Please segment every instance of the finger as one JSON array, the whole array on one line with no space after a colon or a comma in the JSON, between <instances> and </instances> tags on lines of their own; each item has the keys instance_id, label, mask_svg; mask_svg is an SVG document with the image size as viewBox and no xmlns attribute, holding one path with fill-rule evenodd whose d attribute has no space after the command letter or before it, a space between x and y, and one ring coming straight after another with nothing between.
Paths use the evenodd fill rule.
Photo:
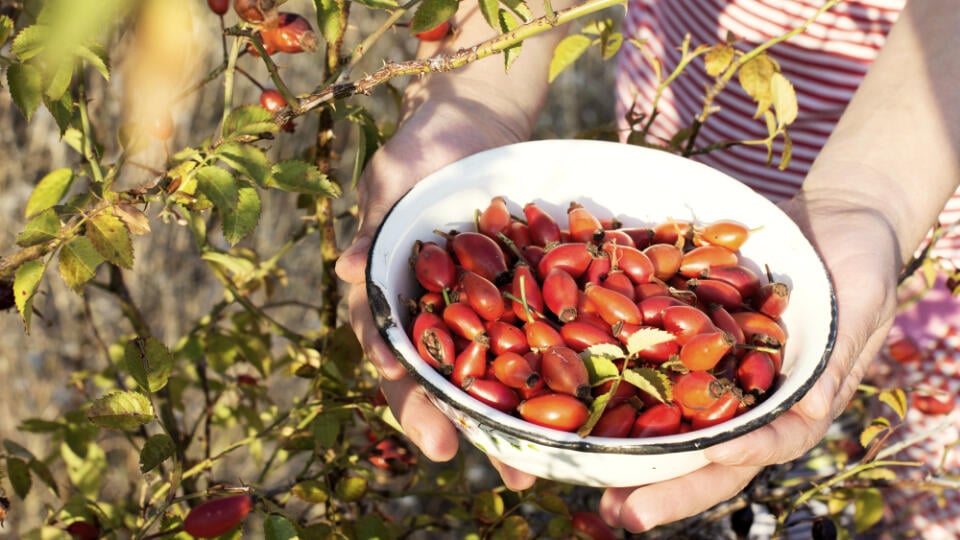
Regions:
<instances>
[{"instance_id":1,"label":"finger","mask_svg":"<svg viewBox=\"0 0 960 540\"><path fill-rule=\"evenodd\" d=\"M422 388L410 376L399 379L382 381L381 387L387 401L404 430L405 435L419 448L428 459L437 462L448 461L456 455L458 447L458 432L449 420L429 399Z\"/></svg>"},{"instance_id":2,"label":"finger","mask_svg":"<svg viewBox=\"0 0 960 540\"><path fill-rule=\"evenodd\" d=\"M534 476L514 468L494 458L490 457L489 459L494 468L498 471L505 486L514 491L522 491L531 488L538 479Z\"/></svg>"},{"instance_id":3,"label":"finger","mask_svg":"<svg viewBox=\"0 0 960 540\"><path fill-rule=\"evenodd\" d=\"M348 294L348 317L359 341L363 346L366 357L378 370L383 377L390 380L395 380L407 375L406 369L397 359L390 348L382 339L374 323L365 288L359 285L350 286Z\"/></svg>"},{"instance_id":4,"label":"finger","mask_svg":"<svg viewBox=\"0 0 960 540\"><path fill-rule=\"evenodd\" d=\"M820 419L812 419L800 413L794 409L786 412L769 424L735 439L705 449L705 458L715 463L730 466L740 466L750 464L760 466L782 463L795 459L817 444L825 434L831 423L832 417L828 416Z\"/></svg>"},{"instance_id":5,"label":"finger","mask_svg":"<svg viewBox=\"0 0 960 540\"><path fill-rule=\"evenodd\" d=\"M335 265L335 272L340 279L350 284L363 284L365 281L365 276L366 266L371 240L369 236L360 236L358 235L350 246L340 254Z\"/></svg>"},{"instance_id":6,"label":"finger","mask_svg":"<svg viewBox=\"0 0 960 540\"><path fill-rule=\"evenodd\" d=\"M735 496L744 489L761 468L757 466L731 467L715 464L710 464L705 467L682 477L637 488L609 488L602 496L598 512L609 525L616 527L622 527L632 532L642 532L657 526L693 516Z\"/></svg>"}]
</instances>

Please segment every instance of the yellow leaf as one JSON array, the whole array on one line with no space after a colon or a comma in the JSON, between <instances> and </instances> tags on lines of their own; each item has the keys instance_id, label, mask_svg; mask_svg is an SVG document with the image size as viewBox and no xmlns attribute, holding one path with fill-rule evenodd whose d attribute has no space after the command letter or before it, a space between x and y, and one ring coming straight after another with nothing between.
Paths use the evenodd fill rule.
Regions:
<instances>
[{"instance_id":1,"label":"yellow leaf","mask_svg":"<svg viewBox=\"0 0 960 540\"><path fill-rule=\"evenodd\" d=\"M653 327L645 327L639 329L629 336L626 344L628 353L632 355L660 344L671 341L676 339L676 336L668 331Z\"/></svg>"},{"instance_id":2,"label":"yellow leaf","mask_svg":"<svg viewBox=\"0 0 960 540\"><path fill-rule=\"evenodd\" d=\"M719 75L729 67L734 57L734 48L728 43L722 43L711 48L704 56L705 66L707 73L711 76L715 77Z\"/></svg>"},{"instance_id":3,"label":"yellow leaf","mask_svg":"<svg viewBox=\"0 0 960 540\"><path fill-rule=\"evenodd\" d=\"M798 114L798 106L796 94L792 83L784 76L780 72L772 73L770 84L774 110L776 114L779 127L784 127L794 122Z\"/></svg>"},{"instance_id":4,"label":"yellow leaf","mask_svg":"<svg viewBox=\"0 0 960 540\"><path fill-rule=\"evenodd\" d=\"M764 53L749 60L740 67L738 73L740 85L757 104L757 110L754 117L758 117L772 105L773 99L771 87L771 82L773 75L777 70L777 64Z\"/></svg>"},{"instance_id":5,"label":"yellow leaf","mask_svg":"<svg viewBox=\"0 0 960 540\"><path fill-rule=\"evenodd\" d=\"M906 393L901 389L897 388L895 389L882 391L879 396L880 401L889 405L902 420L906 415L908 404Z\"/></svg>"}]
</instances>

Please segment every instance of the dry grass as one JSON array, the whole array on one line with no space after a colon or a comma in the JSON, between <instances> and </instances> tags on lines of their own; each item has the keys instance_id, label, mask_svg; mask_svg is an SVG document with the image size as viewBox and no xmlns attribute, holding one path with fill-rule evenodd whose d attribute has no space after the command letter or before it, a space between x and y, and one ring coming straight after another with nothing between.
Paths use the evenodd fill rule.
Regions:
<instances>
[{"instance_id":1,"label":"dry grass","mask_svg":"<svg viewBox=\"0 0 960 540\"><path fill-rule=\"evenodd\" d=\"M39 312L30 336L26 335L14 309L0 315L0 439L13 439L40 457L56 451L45 438L17 431L19 423L26 418L56 419L80 403L72 386L71 373L96 372L109 364L102 348L129 331L113 301L97 290L88 290L85 299L68 290L55 272L48 273L36 303ZM221 296L221 288L199 261L186 228L153 220L151 234L137 239L135 268L124 275L133 297L147 315L154 334L171 345ZM0 155L6 156L0 169L0 253L6 254L16 249L14 239L23 226L22 211L35 183L51 169L77 166L78 156L59 140L53 119L42 109L28 126L5 91L0 96ZM594 126L610 119L610 84L603 64L592 55L578 65L579 72L565 74L555 84L548 108L537 128L536 138L574 136L582 126ZM298 227L295 197L274 193L265 200L261 224L247 246L268 254ZM222 91L214 85L193 98L188 111L178 117L173 147L196 144L198 135L212 132ZM316 239L305 240L298 253L283 260L291 285L281 295L293 299L310 298L318 285ZM94 121L105 142L116 127L118 81L107 86L90 77ZM20 503L0 533L0 538L18 538L18 532L39 524L45 515L43 504L54 502L49 494ZM282 135L271 151L273 157L295 157L310 149L314 120L300 119L296 135ZM283 56L283 73L295 92L308 91L317 81L308 56ZM402 59L411 55L413 45L398 32L367 56L373 63L382 58ZM209 46L203 53L212 68L219 60L218 20L206 16ZM292 309L274 314L304 330L316 325L310 310ZM344 132L337 141L343 161L341 174L349 174L353 155L351 134ZM244 102L256 101L257 88L240 77L237 88ZM111 452L120 469L136 471L131 452ZM357 99L355 103L372 108L382 107L383 94ZM312 1L290 0L288 9L312 14ZM163 154L156 148L141 160L156 166L162 164ZM356 8L353 21L360 29L373 24ZM349 219L342 222L340 244L348 242L352 224ZM247 57L249 71L266 81L265 70ZM149 178L149 172L124 179L132 185ZM339 204L344 211L352 204L349 192ZM43 492L35 485L34 494Z\"/></svg>"}]
</instances>

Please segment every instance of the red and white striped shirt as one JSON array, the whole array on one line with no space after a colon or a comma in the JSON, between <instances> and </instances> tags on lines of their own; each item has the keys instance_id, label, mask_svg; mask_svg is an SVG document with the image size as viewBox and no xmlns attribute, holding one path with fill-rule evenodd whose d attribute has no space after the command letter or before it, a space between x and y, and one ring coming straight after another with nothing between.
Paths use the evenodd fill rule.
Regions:
<instances>
[{"instance_id":1,"label":"red and white striped shirt","mask_svg":"<svg viewBox=\"0 0 960 540\"><path fill-rule=\"evenodd\" d=\"M767 148L762 145L740 145L699 155L694 158L728 173L776 202L790 197L798 191L806 174L886 39L906 0L850 0L817 17L805 31L767 50L796 90L799 114L788 130L793 143L793 157L785 171L767 163ZM624 37L644 40L649 52L663 64L664 76L679 63L683 39L689 34L691 47L725 42L728 33L738 37L738 46L746 51L798 27L815 15L824 0L631 0L623 26ZM898 314L895 333L907 333L925 348L926 362L904 369L880 361L878 383L904 388L926 383L951 393L956 404L960 396L960 309L942 283L911 309ZM941 503L930 493L896 492L885 494L893 526L920 533L923 538L960 538L960 492L947 490ZM715 98L719 110L709 117L698 134L697 147L729 141L763 140L768 135L763 120L754 118L756 104L737 84L731 84ZM669 86L660 99L657 118L649 134L667 139L691 124L702 108L704 92L715 80L706 74L703 61L695 61ZM619 55L616 86L617 112L626 139L627 112L648 114L658 83L655 73L636 46L624 45ZM944 467L948 475L960 472L960 452L949 450L951 442L960 438L960 413L955 412L950 423L943 429L944 417L929 417L912 408L898 437L908 437L933 429L938 436L908 448L909 458ZM949 234L937 244L934 254L960 260L960 234ZM941 224L952 224L960 218L960 190L940 213ZM783 145L778 141L774 148L774 159L778 160Z\"/></svg>"},{"instance_id":2,"label":"red and white striped shirt","mask_svg":"<svg viewBox=\"0 0 960 540\"><path fill-rule=\"evenodd\" d=\"M795 88L800 114L788 130L793 145L791 162L783 172L776 167L782 148L782 140L774 142L774 165L766 165L767 149L762 145L739 145L697 156L698 160L725 171L776 202L794 196L814 160L876 56L906 0L861 0L842 3L817 17L805 31L771 48L768 53ZM665 74L678 64L681 54L679 46L689 33L691 46L718 44L729 34L736 36L738 49L747 50L798 27L815 15L823 0L632 0L623 25L624 37L644 39L650 52L662 62ZM709 117L701 129L696 142L699 147L726 141L764 140L768 134L763 120L754 118L756 103L736 84L731 84L716 97L715 104L720 109ZM669 138L691 122L702 111L705 88L713 85L714 79L706 74L702 61L695 61L669 86L659 102L658 115L650 135ZM625 44L617 61L617 118L623 119L635 102L639 112L647 112L658 85L654 72L635 46ZM951 199L940 218L945 225L960 220L960 191ZM960 255L960 235L952 235L938 243L937 255Z\"/></svg>"}]
</instances>

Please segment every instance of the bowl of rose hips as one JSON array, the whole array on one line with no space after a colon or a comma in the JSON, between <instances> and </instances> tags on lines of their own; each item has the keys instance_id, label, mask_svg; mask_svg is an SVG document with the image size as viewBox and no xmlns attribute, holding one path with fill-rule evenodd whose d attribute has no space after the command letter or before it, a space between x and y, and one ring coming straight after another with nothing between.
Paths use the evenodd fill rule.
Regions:
<instances>
[{"instance_id":1,"label":"bowl of rose hips","mask_svg":"<svg viewBox=\"0 0 960 540\"><path fill-rule=\"evenodd\" d=\"M572 484L609 487L640 485L677 477L707 465L703 449L763 427L799 401L822 374L835 341L837 308L832 283L820 258L795 223L772 202L718 170L666 152L613 142L547 139L506 146L469 156L426 177L397 201L380 225L371 246L367 270L367 295L381 336L430 397L470 442L495 459L536 476Z\"/></svg>"}]
</instances>

